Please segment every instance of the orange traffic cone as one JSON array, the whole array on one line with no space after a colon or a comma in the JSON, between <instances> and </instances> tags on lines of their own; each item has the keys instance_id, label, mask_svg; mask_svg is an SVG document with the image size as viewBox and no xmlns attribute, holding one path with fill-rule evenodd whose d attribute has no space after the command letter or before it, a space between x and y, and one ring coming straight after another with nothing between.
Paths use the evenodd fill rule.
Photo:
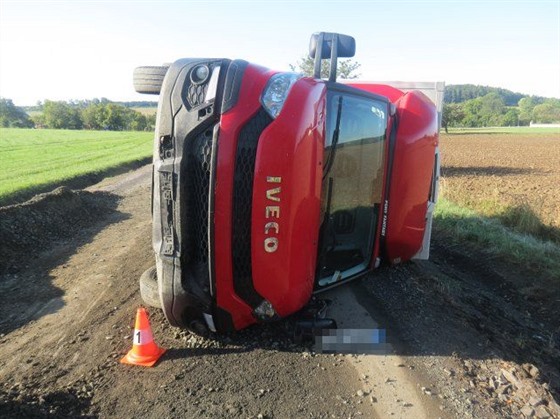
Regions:
<instances>
[{"instance_id":1,"label":"orange traffic cone","mask_svg":"<svg viewBox=\"0 0 560 419\"><path fill-rule=\"evenodd\" d=\"M149 367L153 366L165 351L165 349L158 347L154 341L150 325L148 319L146 309L141 307L137 311L134 334L133 337L133 346L126 356L121 359L120 362L125 364L138 365Z\"/></svg>"}]
</instances>

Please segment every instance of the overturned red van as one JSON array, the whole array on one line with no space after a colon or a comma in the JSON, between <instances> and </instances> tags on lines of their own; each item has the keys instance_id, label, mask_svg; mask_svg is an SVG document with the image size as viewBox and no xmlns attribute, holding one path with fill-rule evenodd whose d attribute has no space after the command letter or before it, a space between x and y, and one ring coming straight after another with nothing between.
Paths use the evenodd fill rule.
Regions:
<instances>
[{"instance_id":1,"label":"overturned red van","mask_svg":"<svg viewBox=\"0 0 560 419\"><path fill-rule=\"evenodd\" d=\"M135 70L135 89L142 93L159 94L153 165L153 243L156 265L140 282L144 297L162 308L170 324L199 331L206 329L220 332L241 329L254 323L274 320L293 314L306 305L313 294L355 279L383 264L395 264L414 258L428 258L432 215L437 196L439 172L438 138L444 83L381 83L354 81L336 82L337 57L354 56L355 42L352 37L331 33L317 33L311 37L310 56L315 59L315 76L275 71L241 60L217 59L182 59L163 67L140 67ZM321 59L331 58L329 80L320 79Z\"/></svg>"}]
</instances>

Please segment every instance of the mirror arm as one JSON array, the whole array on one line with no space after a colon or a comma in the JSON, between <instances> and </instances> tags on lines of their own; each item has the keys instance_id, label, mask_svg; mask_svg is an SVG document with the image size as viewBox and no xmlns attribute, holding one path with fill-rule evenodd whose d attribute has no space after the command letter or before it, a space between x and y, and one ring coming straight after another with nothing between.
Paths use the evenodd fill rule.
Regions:
<instances>
[{"instance_id":1,"label":"mirror arm","mask_svg":"<svg viewBox=\"0 0 560 419\"><path fill-rule=\"evenodd\" d=\"M314 61L314 70L313 77L318 79L321 78L321 66L323 47L324 38L324 34L325 33L321 32L318 34L318 38L316 43Z\"/></svg>"},{"instance_id":2,"label":"mirror arm","mask_svg":"<svg viewBox=\"0 0 560 419\"><path fill-rule=\"evenodd\" d=\"M338 34L334 33L332 37L331 52L331 56L329 76L329 81L332 82L336 82L337 70L337 66L338 44Z\"/></svg>"}]
</instances>

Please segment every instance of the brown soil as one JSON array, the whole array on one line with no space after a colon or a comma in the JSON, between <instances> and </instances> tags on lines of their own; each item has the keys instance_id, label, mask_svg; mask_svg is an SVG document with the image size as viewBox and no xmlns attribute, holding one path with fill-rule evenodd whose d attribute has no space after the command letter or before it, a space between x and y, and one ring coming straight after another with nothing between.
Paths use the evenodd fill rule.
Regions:
<instances>
[{"instance_id":1,"label":"brown soil","mask_svg":"<svg viewBox=\"0 0 560 419\"><path fill-rule=\"evenodd\" d=\"M233 335L204 339L169 326L160 311L150 309L150 319L157 343L169 349L154 369L126 366L117 362L130 347L135 310L141 303L137 285L140 274L153 263L150 235L149 167L142 171L123 176L71 198L53 199L40 213L53 215L59 225L54 231L68 231L65 236L54 234L18 249L14 243L1 252L0 261L10 260L11 270L6 270L0 277L0 417L276 417L519 417L524 413L559 417L559 349L557 317L549 318L509 286L512 276L525 274L487 259L477 252L447 245L447 238L436 232L432 260L378 271L364 279L329 293L334 302L332 312L342 328L386 328L390 344L386 354L361 355L317 354L311 347L292 344L290 321L255 327ZM66 199L73 200L81 196L84 211L71 210L85 215L80 225L70 216L59 216ZM100 212L90 213L89 197L94 197ZM52 230L46 227L36 233L38 237ZM34 252L34 243L43 250Z\"/></svg>"},{"instance_id":2,"label":"brown soil","mask_svg":"<svg viewBox=\"0 0 560 419\"><path fill-rule=\"evenodd\" d=\"M520 207L530 210L545 225L560 231L560 201L557 196L560 183L560 134L450 134L441 136L443 195L458 204L468 206L488 215L501 215L507 219L508 212Z\"/></svg>"}]
</instances>

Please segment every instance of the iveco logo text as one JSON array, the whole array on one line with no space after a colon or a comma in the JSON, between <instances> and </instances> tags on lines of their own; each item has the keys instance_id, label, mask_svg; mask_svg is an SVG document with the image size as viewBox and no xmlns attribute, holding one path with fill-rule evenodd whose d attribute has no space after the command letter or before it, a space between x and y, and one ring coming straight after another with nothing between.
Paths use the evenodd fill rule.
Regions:
<instances>
[{"instance_id":1,"label":"iveco logo text","mask_svg":"<svg viewBox=\"0 0 560 419\"><path fill-rule=\"evenodd\" d=\"M277 221L271 221L266 222L264 229L264 232L267 236L264 241L264 248L266 252L271 253L277 251L279 242L276 236L279 232L279 225ZM279 220L280 216L280 206L279 205L268 205L265 209L265 215L266 219L275 219ZM280 198L281 186L272 187L266 191L267 201L280 202ZM281 177L275 177L267 176L267 183L277 184L281 184Z\"/></svg>"}]
</instances>

